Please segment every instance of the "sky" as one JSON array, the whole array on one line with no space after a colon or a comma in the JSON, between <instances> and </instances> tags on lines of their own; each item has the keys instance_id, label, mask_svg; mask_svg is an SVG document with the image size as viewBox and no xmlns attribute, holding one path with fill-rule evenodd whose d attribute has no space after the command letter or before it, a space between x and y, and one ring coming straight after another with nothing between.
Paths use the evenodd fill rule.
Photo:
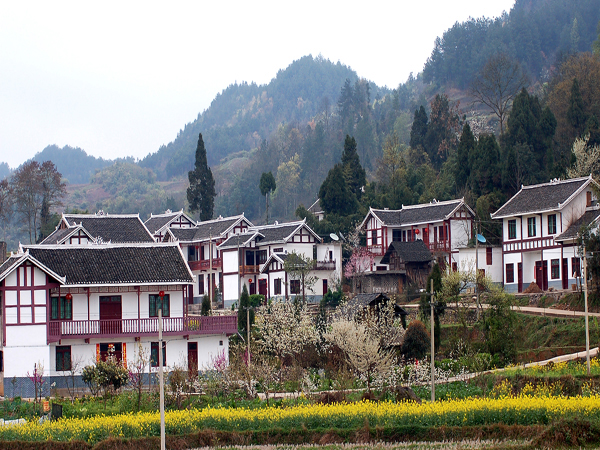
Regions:
<instances>
[{"instance_id":1,"label":"sky","mask_svg":"<svg viewBox=\"0 0 600 450\"><path fill-rule=\"evenodd\" d=\"M80 147L89 154L109 159L130 156L140 159L174 140L181 129L209 107L216 95L233 83L245 81L266 84L295 60L310 54L348 65L361 77L392 88L421 71L433 48L435 39L456 22L462 22L471 17L497 17L514 6L514 0L498 0L344 1L307 1L301 2L264 1L116 1L88 2L4 0L0 4L0 160L15 168L49 145Z\"/></svg>"}]
</instances>

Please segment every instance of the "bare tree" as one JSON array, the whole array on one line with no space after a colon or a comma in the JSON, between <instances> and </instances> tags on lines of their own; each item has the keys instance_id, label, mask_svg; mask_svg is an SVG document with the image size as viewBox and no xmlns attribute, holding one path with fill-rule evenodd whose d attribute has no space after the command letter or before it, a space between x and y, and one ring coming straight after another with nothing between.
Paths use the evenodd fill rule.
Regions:
<instances>
[{"instance_id":1,"label":"bare tree","mask_svg":"<svg viewBox=\"0 0 600 450\"><path fill-rule=\"evenodd\" d=\"M61 180L62 176L57 170L55 165L50 161L45 161L41 165L36 161L31 161L24 164L15 171L11 180L11 185L13 192L16 211L22 218L29 233L30 243L34 242L40 223L40 216L44 203L49 212L54 207L62 205L61 200L66 194L66 184Z\"/></svg>"},{"instance_id":2,"label":"bare tree","mask_svg":"<svg viewBox=\"0 0 600 450\"><path fill-rule=\"evenodd\" d=\"M520 90L528 84L528 79L518 62L512 59L504 53L499 53L490 57L471 85L471 93L475 98L475 103L484 104L491 108L500 121L500 135L504 130L504 123L513 100Z\"/></svg>"}]
</instances>

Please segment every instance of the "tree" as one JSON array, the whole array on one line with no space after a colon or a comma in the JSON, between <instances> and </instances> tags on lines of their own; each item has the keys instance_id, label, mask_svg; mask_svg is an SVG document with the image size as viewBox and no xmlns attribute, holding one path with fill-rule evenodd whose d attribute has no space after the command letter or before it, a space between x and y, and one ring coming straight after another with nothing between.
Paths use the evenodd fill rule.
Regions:
<instances>
[{"instance_id":1,"label":"tree","mask_svg":"<svg viewBox=\"0 0 600 450\"><path fill-rule=\"evenodd\" d=\"M588 144L589 139L589 135L582 138L577 138L574 143L572 149L573 156L575 157L575 163L571 168L567 169L567 175L571 178L588 176L591 174L596 179L600 179L600 145L594 145L592 146Z\"/></svg>"},{"instance_id":2,"label":"tree","mask_svg":"<svg viewBox=\"0 0 600 450\"><path fill-rule=\"evenodd\" d=\"M366 173L364 169L361 165L359 156L357 152L357 146L355 138L348 135L346 135L342 157L342 167L345 179L350 192L354 194L359 201L362 194L362 190L366 184Z\"/></svg>"},{"instance_id":3,"label":"tree","mask_svg":"<svg viewBox=\"0 0 600 450\"><path fill-rule=\"evenodd\" d=\"M475 102L488 106L498 118L500 123L500 134L504 133L504 124L513 100L520 90L526 86L528 82L527 76L518 62L514 60L504 53L499 53L489 58L471 85L471 93L475 98Z\"/></svg>"},{"instance_id":4,"label":"tree","mask_svg":"<svg viewBox=\"0 0 600 450\"><path fill-rule=\"evenodd\" d=\"M251 327L255 320L255 313L250 304L250 299L246 284L244 284L242 290L239 301L238 310L238 331L242 336L246 336L247 332L248 312L249 308L250 322Z\"/></svg>"},{"instance_id":5,"label":"tree","mask_svg":"<svg viewBox=\"0 0 600 450\"><path fill-rule=\"evenodd\" d=\"M415 110L413 124L411 128L410 137L410 142L409 144L411 148L416 149L420 146L424 148L425 146L425 137L427 133L428 125L428 119L427 114L422 104L419 109Z\"/></svg>"},{"instance_id":6,"label":"tree","mask_svg":"<svg viewBox=\"0 0 600 450\"><path fill-rule=\"evenodd\" d=\"M128 362L128 367L129 381L137 395L137 410L140 411L141 401L144 382L144 376L147 368L150 362L150 358L147 351L144 351L142 344L138 342L138 347L135 355L135 359Z\"/></svg>"},{"instance_id":7,"label":"tree","mask_svg":"<svg viewBox=\"0 0 600 450\"><path fill-rule=\"evenodd\" d=\"M418 360L423 359L429 350L430 344L430 337L424 324L418 320L413 320L408 326L404 338L401 350L402 353L405 358Z\"/></svg>"},{"instance_id":8,"label":"tree","mask_svg":"<svg viewBox=\"0 0 600 450\"><path fill-rule=\"evenodd\" d=\"M475 138L471 130L469 123L465 121L457 150L457 161L455 178L457 186L460 188L466 186L470 174L469 155L475 150Z\"/></svg>"},{"instance_id":9,"label":"tree","mask_svg":"<svg viewBox=\"0 0 600 450\"><path fill-rule=\"evenodd\" d=\"M275 179L271 171L267 172L263 172L261 176L259 185L260 189L262 195L266 197L266 224L269 225L269 195L276 190L276 184Z\"/></svg>"},{"instance_id":10,"label":"tree","mask_svg":"<svg viewBox=\"0 0 600 450\"><path fill-rule=\"evenodd\" d=\"M344 267L344 276L349 279L352 278L353 292L357 291L357 285L361 285L362 281L367 271L370 271L374 263L374 258L372 253L365 247L357 247L353 249L351 257ZM362 289L362 286L359 287Z\"/></svg>"},{"instance_id":11,"label":"tree","mask_svg":"<svg viewBox=\"0 0 600 450\"><path fill-rule=\"evenodd\" d=\"M326 214L336 214L342 216L346 216L355 213L358 205L355 195L349 190L341 164L336 164L329 172L326 178L321 185L319 192L320 203Z\"/></svg>"},{"instance_id":12,"label":"tree","mask_svg":"<svg viewBox=\"0 0 600 450\"><path fill-rule=\"evenodd\" d=\"M313 259L293 251L288 254L284 262L284 270L288 275L292 279L301 281L300 282L302 293L302 298L303 304L306 300L306 289L313 292L312 288L318 279L318 278L309 274L314 270L315 264Z\"/></svg>"},{"instance_id":13,"label":"tree","mask_svg":"<svg viewBox=\"0 0 600 450\"><path fill-rule=\"evenodd\" d=\"M16 211L22 218L30 237L30 243L33 243L40 227L40 216L45 202L45 209L48 213L52 208L62 205L61 199L66 195L66 185L62 180L61 174L57 170L55 165L50 161L45 161L41 165L36 161L29 161L15 171L11 180L11 185Z\"/></svg>"},{"instance_id":14,"label":"tree","mask_svg":"<svg viewBox=\"0 0 600 450\"><path fill-rule=\"evenodd\" d=\"M567 118L570 124L580 136L583 131L587 121L587 118L584 110L583 99L580 91L578 79L574 77L571 89L571 93L568 110L567 111Z\"/></svg>"},{"instance_id":15,"label":"tree","mask_svg":"<svg viewBox=\"0 0 600 450\"><path fill-rule=\"evenodd\" d=\"M12 209L12 186L7 179L0 180L0 221L3 223L7 221L10 216Z\"/></svg>"},{"instance_id":16,"label":"tree","mask_svg":"<svg viewBox=\"0 0 600 450\"><path fill-rule=\"evenodd\" d=\"M431 112L424 141L424 149L427 153L434 168L439 170L448 157L457 146L458 142L458 135L460 128L460 119L458 113L458 103L451 103L446 94L437 94L431 104Z\"/></svg>"},{"instance_id":17,"label":"tree","mask_svg":"<svg viewBox=\"0 0 600 450\"><path fill-rule=\"evenodd\" d=\"M212 172L207 163L207 156L206 151L201 133L200 132L195 157L195 166L194 170L188 172L189 186L187 190L187 198L192 212L200 211L200 221L212 220L214 207L214 200L216 195L215 188L215 183Z\"/></svg>"}]
</instances>

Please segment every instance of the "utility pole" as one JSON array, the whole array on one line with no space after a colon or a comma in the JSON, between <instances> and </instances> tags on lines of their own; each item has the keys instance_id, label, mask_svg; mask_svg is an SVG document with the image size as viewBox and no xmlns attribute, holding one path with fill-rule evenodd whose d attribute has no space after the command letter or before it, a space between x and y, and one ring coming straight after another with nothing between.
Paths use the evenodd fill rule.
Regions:
<instances>
[{"instance_id":1,"label":"utility pole","mask_svg":"<svg viewBox=\"0 0 600 450\"><path fill-rule=\"evenodd\" d=\"M586 246L584 240L583 249L583 262L582 267L584 300L585 314L585 321L586 343L586 352L587 372L588 377L591 373L590 356L589 329L588 299L587 278L587 265Z\"/></svg>"},{"instance_id":2,"label":"utility pole","mask_svg":"<svg viewBox=\"0 0 600 450\"><path fill-rule=\"evenodd\" d=\"M212 316L213 302L213 287L212 258L212 233L213 232L209 231L209 299L211 314Z\"/></svg>"},{"instance_id":3,"label":"utility pole","mask_svg":"<svg viewBox=\"0 0 600 450\"><path fill-rule=\"evenodd\" d=\"M249 369L250 367L251 362L250 347L250 321L249 312L251 308L252 307L248 306L246 307L247 315L247 346L248 364Z\"/></svg>"},{"instance_id":4,"label":"utility pole","mask_svg":"<svg viewBox=\"0 0 600 450\"><path fill-rule=\"evenodd\" d=\"M476 259L476 283L475 287L476 291L476 300L477 316L477 320L481 319L480 318L480 300L479 283L479 279L478 256L479 240L478 225L478 221L475 221L475 227Z\"/></svg>"},{"instance_id":5,"label":"utility pole","mask_svg":"<svg viewBox=\"0 0 600 450\"><path fill-rule=\"evenodd\" d=\"M434 342L435 338L434 333L434 281L432 277L431 282L430 306L431 308L431 371L431 403L435 402L435 376L434 355L435 351Z\"/></svg>"},{"instance_id":6,"label":"utility pole","mask_svg":"<svg viewBox=\"0 0 600 450\"><path fill-rule=\"evenodd\" d=\"M159 344L158 354L159 376L159 383L160 423L161 446L161 450L165 450L165 424L164 401L164 388L163 365L163 340L162 333L163 329L162 316L162 312L164 295L164 291L159 291L160 305L158 311L158 322Z\"/></svg>"}]
</instances>

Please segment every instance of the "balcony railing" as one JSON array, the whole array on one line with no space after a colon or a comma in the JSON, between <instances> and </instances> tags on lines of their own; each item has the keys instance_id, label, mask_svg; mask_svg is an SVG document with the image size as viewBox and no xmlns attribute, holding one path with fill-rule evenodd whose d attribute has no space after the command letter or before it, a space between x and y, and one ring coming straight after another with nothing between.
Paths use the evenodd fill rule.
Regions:
<instances>
[{"instance_id":1,"label":"balcony railing","mask_svg":"<svg viewBox=\"0 0 600 450\"><path fill-rule=\"evenodd\" d=\"M315 270L327 270L331 271L336 269L336 262L337 261L334 260L330 261L315 261Z\"/></svg>"},{"instance_id":2,"label":"balcony railing","mask_svg":"<svg viewBox=\"0 0 600 450\"><path fill-rule=\"evenodd\" d=\"M261 265L240 265L239 268L239 273L242 274L259 274Z\"/></svg>"},{"instance_id":3,"label":"balcony railing","mask_svg":"<svg viewBox=\"0 0 600 450\"><path fill-rule=\"evenodd\" d=\"M158 318L144 318L142 319L83 320L50 321L48 329L48 342L54 342L64 339L74 339L107 338L127 336L156 336L158 332ZM163 317L163 334L167 336L200 335L215 334L235 334L237 330L237 316L226 316L178 317Z\"/></svg>"},{"instance_id":4,"label":"balcony railing","mask_svg":"<svg viewBox=\"0 0 600 450\"><path fill-rule=\"evenodd\" d=\"M383 256L385 253L386 249L384 249L383 245L369 245L367 248L372 255L377 256Z\"/></svg>"},{"instance_id":5,"label":"balcony railing","mask_svg":"<svg viewBox=\"0 0 600 450\"><path fill-rule=\"evenodd\" d=\"M430 251L435 252L449 252L451 251L450 247L450 243L447 239L443 241L431 242L426 243Z\"/></svg>"},{"instance_id":6,"label":"balcony railing","mask_svg":"<svg viewBox=\"0 0 600 450\"><path fill-rule=\"evenodd\" d=\"M201 260L199 261L188 261L189 266L191 270L209 270L210 264L210 260ZM213 258L212 263L212 269L218 269L222 267L222 258Z\"/></svg>"}]
</instances>

